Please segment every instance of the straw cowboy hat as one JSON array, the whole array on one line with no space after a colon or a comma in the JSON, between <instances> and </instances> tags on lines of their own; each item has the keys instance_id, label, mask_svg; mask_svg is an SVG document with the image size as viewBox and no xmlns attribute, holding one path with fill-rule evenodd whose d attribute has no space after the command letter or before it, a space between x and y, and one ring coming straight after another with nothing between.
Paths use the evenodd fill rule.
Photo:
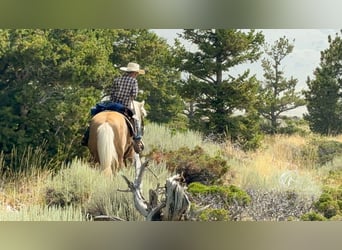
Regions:
<instances>
[{"instance_id":1,"label":"straw cowboy hat","mask_svg":"<svg viewBox=\"0 0 342 250\"><path fill-rule=\"evenodd\" d=\"M120 67L120 70L128 72L138 72L140 74L145 74L145 70L141 69L140 68L139 64L131 62L129 63L128 63L127 67Z\"/></svg>"}]
</instances>

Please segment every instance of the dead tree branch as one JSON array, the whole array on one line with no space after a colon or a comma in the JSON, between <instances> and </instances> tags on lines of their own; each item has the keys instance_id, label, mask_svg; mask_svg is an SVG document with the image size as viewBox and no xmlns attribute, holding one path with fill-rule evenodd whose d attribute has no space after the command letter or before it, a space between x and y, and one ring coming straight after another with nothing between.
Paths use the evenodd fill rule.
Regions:
<instances>
[{"instance_id":1,"label":"dead tree branch","mask_svg":"<svg viewBox=\"0 0 342 250\"><path fill-rule=\"evenodd\" d=\"M149 201L146 200L142 194L142 181L143 175L149 163L148 160L141 164L136 165L136 175L133 182L129 180L126 176L122 175L128 186L128 190L118 190L120 191L133 193L134 204L139 213L145 217L147 221L177 221L186 219L190 209L190 202L185 191L185 184L182 182L183 178L178 174L168 178L164 187L162 187L163 192L161 192L162 199L158 199L158 190L160 190L159 183L155 190L151 189L149 191ZM118 221L122 219L110 216L98 216L93 219L96 221Z\"/></svg>"},{"instance_id":2,"label":"dead tree branch","mask_svg":"<svg viewBox=\"0 0 342 250\"><path fill-rule=\"evenodd\" d=\"M154 190L149 190L149 201L146 201L141 192L142 179L144 171L148 165L149 161L145 161L141 166L134 181L135 182L129 181L127 177L123 176L130 190L133 194L135 207L148 221L154 221L158 220L167 221L178 221L184 219L190 208L190 203L185 191L184 187L181 183L182 178L178 174L167 179L165 186L165 198L158 205L158 193Z\"/></svg>"}]
</instances>

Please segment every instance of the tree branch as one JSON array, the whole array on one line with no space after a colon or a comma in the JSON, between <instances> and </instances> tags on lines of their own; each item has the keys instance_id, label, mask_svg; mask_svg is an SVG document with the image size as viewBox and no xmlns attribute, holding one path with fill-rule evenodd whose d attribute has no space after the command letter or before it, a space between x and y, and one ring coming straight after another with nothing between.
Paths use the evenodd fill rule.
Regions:
<instances>
[{"instance_id":1,"label":"tree branch","mask_svg":"<svg viewBox=\"0 0 342 250\"><path fill-rule=\"evenodd\" d=\"M130 191L133 193L134 201L135 208L139 211L139 213L145 217L147 221L158 221L156 220L177 221L182 220L189 211L190 207L190 202L181 183L182 178L178 174L167 179L165 187L165 199L158 204L158 193L154 190L149 190L149 202L146 201L141 192L142 177L145 169L150 161L145 161L141 166L135 178L134 182L130 181L126 176L122 176L126 182Z\"/></svg>"}]
</instances>

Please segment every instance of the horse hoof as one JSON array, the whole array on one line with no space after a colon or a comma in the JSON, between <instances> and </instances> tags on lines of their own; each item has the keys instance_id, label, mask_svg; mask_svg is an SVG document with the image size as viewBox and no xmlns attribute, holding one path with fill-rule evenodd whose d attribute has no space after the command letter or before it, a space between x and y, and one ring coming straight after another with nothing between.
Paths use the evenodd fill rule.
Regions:
<instances>
[{"instance_id":1,"label":"horse hoof","mask_svg":"<svg viewBox=\"0 0 342 250\"><path fill-rule=\"evenodd\" d=\"M134 141L133 146L135 152L139 154L140 153L144 150L144 143L140 140L136 140L138 141Z\"/></svg>"}]
</instances>

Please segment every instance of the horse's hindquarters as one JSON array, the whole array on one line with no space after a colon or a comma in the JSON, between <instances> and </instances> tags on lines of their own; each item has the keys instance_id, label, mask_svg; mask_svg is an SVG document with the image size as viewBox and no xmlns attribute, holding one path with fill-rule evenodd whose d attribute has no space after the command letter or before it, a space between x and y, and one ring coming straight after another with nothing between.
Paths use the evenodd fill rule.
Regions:
<instances>
[{"instance_id":1,"label":"horse's hindquarters","mask_svg":"<svg viewBox=\"0 0 342 250\"><path fill-rule=\"evenodd\" d=\"M95 115L91 121L90 128L89 142L88 145L90 151L94 158L95 162L99 162L102 171L109 172L114 171L114 173L121 167L124 165L124 158L128 156L125 154L130 146L131 138L124 117L120 113L108 111L104 111Z\"/></svg>"}]
</instances>

